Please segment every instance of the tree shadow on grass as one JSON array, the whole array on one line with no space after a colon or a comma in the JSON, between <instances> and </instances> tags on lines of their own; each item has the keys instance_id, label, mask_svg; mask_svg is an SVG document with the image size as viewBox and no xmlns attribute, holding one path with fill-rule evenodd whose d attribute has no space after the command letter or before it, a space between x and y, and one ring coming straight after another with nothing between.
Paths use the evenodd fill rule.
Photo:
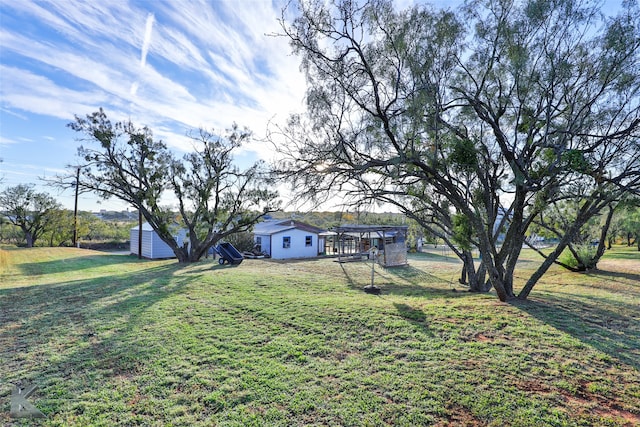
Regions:
<instances>
[{"instance_id":1,"label":"tree shadow on grass","mask_svg":"<svg viewBox=\"0 0 640 427\"><path fill-rule=\"evenodd\" d=\"M612 271L602 270L596 270L592 273L597 276L602 276L608 278L612 280L619 279L623 279L624 281L623 283L629 282L638 285L640 284L640 274L625 272Z\"/></svg>"},{"instance_id":2,"label":"tree shadow on grass","mask_svg":"<svg viewBox=\"0 0 640 427\"><path fill-rule=\"evenodd\" d=\"M444 280L421 269L408 265L407 266L397 267L390 267L382 269L381 276L392 279L407 282L413 285L441 283L445 282Z\"/></svg>"},{"instance_id":3,"label":"tree shadow on grass","mask_svg":"<svg viewBox=\"0 0 640 427\"><path fill-rule=\"evenodd\" d=\"M3 383L15 384L22 380L38 385L37 400L39 409L46 414L54 414L62 411L69 412L69 406L80 405L78 395L95 391L90 389L112 383L113 377L129 372L134 372L140 364L152 359L162 343L161 340L146 340L140 333L145 327L147 310L162 300L181 291L186 284L193 283L194 277L185 275L176 276L183 266L165 264L135 272L83 280L76 280L63 283L0 290L0 358L3 362ZM8 402L9 388L3 387L0 391L0 397ZM7 413L0 407L0 425Z\"/></svg>"},{"instance_id":4,"label":"tree shadow on grass","mask_svg":"<svg viewBox=\"0 0 640 427\"><path fill-rule=\"evenodd\" d=\"M455 288L453 282L448 282L421 269L412 266L394 267L386 268L376 265L374 275L374 285L381 287L381 295L414 296L429 298L440 298L461 297L470 294L465 287L463 291ZM353 289L361 290L367 285L371 285L370 262L367 266L366 276L362 267L358 270L348 268L351 263L340 264L343 273L349 287Z\"/></svg>"},{"instance_id":5,"label":"tree shadow on grass","mask_svg":"<svg viewBox=\"0 0 640 427\"><path fill-rule=\"evenodd\" d=\"M139 259L135 256L121 255L106 255L102 253L96 253L96 255L92 255L59 259L50 261L30 263L23 263L18 266L21 273L26 276L38 275L46 273L63 273L117 264L128 264L156 262L153 260Z\"/></svg>"},{"instance_id":6,"label":"tree shadow on grass","mask_svg":"<svg viewBox=\"0 0 640 427\"><path fill-rule=\"evenodd\" d=\"M393 303L400 316L414 323L420 324L423 327L427 319L426 314L422 310L416 309L406 304L402 303Z\"/></svg>"},{"instance_id":7,"label":"tree shadow on grass","mask_svg":"<svg viewBox=\"0 0 640 427\"><path fill-rule=\"evenodd\" d=\"M636 369L640 369L640 320L637 316L637 305L617 302L613 303L610 299L586 295L574 298L561 294L548 293L547 295L535 297L525 301L514 301L513 305L551 326L568 334L588 345L606 354L612 359L628 364Z\"/></svg>"},{"instance_id":8,"label":"tree shadow on grass","mask_svg":"<svg viewBox=\"0 0 640 427\"><path fill-rule=\"evenodd\" d=\"M413 260L422 261L434 261L451 263L453 264L460 263L460 261L455 255L451 254L444 254L433 251L425 250L427 251L412 253L408 254L409 261Z\"/></svg>"}]
</instances>

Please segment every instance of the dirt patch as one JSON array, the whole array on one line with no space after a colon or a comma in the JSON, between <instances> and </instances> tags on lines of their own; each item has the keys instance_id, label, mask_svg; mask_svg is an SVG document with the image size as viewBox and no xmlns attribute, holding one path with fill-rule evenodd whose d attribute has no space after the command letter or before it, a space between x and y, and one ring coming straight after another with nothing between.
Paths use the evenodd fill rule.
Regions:
<instances>
[{"instance_id":1,"label":"dirt patch","mask_svg":"<svg viewBox=\"0 0 640 427\"><path fill-rule=\"evenodd\" d=\"M566 409L573 413L586 417L590 417L598 419L603 418L614 419L618 422L622 422L622 425L630 427L640 425L640 414L636 414L624 409L619 401L604 398L586 391L586 383L581 383L577 392L573 394L565 390L558 390L567 404Z\"/></svg>"},{"instance_id":2,"label":"dirt patch","mask_svg":"<svg viewBox=\"0 0 640 427\"><path fill-rule=\"evenodd\" d=\"M598 264L598 270L605 272L610 271L635 274L640 274L640 264L637 260L627 259L603 259Z\"/></svg>"},{"instance_id":3,"label":"dirt patch","mask_svg":"<svg viewBox=\"0 0 640 427\"><path fill-rule=\"evenodd\" d=\"M473 427L482 426L486 425L486 422L482 422L473 415L470 410L460 405L454 405L449 408L450 414L447 419L434 424L435 427Z\"/></svg>"}]
</instances>

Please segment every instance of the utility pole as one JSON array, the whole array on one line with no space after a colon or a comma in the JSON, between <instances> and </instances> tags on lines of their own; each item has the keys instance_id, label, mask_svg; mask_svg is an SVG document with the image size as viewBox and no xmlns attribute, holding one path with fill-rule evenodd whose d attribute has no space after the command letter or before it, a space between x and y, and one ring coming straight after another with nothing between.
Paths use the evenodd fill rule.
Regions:
<instances>
[{"instance_id":1,"label":"utility pole","mask_svg":"<svg viewBox=\"0 0 640 427\"><path fill-rule=\"evenodd\" d=\"M138 259L142 259L142 213L141 208L142 200L139 196L138 205L139 203L138 212ZM144 143L141 139L140 165L139 176L139 187L140 195L142 192L142 184L143 164L145 156Z\"/></svg>"},{"instance_id":2,"label":"utility pole","mask_svg":"<svg viewBox=\"0 0 640 427\"><path fill-rule=\"evenodd\" d=\"M75 192L74 215L74 224L73 237L72 242L73 246L77 246L78 222L77 218L78 210L78 203L79 185L80 167L77 167L76 175Z\"/></svg>"},{"instance_id":3,"label":"utility pole","mask_svg":"<svg viewBox=\"0 0 640 427\"><path fill-rule=\"evenodd\" d=\"M138 231L138 259L142 259L141 251L142 253L142 213L140 209L138 209L138 220L139 224Z\"/></svg>"}]
</instances>

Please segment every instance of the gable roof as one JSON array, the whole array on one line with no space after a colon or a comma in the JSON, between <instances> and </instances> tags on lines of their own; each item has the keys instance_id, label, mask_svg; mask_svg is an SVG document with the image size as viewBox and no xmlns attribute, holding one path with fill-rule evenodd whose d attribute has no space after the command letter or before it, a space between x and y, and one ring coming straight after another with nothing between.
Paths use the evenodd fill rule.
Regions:
<instances>
[{"instance_id":1,"label":"gable roof","mask_svg":"<svg viewBox=\"0 0 640 427\"><path fill-rule=\"evenodd\" d=\"M326 230L298 221L286 219L286 220L269 220L261 222L255 225L253 230L254 234L265 235L273 235L285 231L295 229L306 231L314 234L318 234Z\"/></svg>"},{"instance_id":2,"label":"gable roof","mask_svg":"<svg viewBox=\"0 0 640 427\"><path fill-rule=\"evenodd\" d=\"M144 222L142 225L142 231L154 231L152 226L147 222ZM139 227L139 225L137 224L129 230L134 231L138 231Z\"/></svg>"}]
</instances>

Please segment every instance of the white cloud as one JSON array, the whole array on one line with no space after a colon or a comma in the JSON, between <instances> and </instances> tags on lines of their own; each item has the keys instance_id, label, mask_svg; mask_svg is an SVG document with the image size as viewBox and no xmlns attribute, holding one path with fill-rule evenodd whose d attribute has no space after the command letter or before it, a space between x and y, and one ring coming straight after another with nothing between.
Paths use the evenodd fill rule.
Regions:
<instances>
[{"instance_id":1,"label":"white cloud","mask_svg":"<svg viewBox=\"0 0 640 427\"><path fill-rule=\"evenodd\" d=\"M14 139L8 138L2 135L0 135L0 145L6 145L15 144L19 142ZM2 158L0 155L0 159Z\"/></svg>"},{"instance_id":2,"label":"white cloud","mask_svg":"<svg viewBox=\"0 0 640 427\"><path fill-rule=\"evenodd\" d=\"M45 77L33 73L27 70L0 65L0 74L8 81L12 82L11 88L4 84L0 91L5 105L24 111L67 120L73 118L74 114L79 112L96 110L106 99L103 93L79 91L62 87ZM88 104L88 99L96 104Z\"/></svg>"},{"instance_id":3,"label":"white cloud","mask_svg":"<svg viewBox=\"0 0 640 427\"><path fill-rule=\"evenodd\" d=\"M130 95L134 97L136 96L139 85L140 84L136 81L131 84L130 91Z\"/></svg>"},{"instance_id":4,"label":"white cloud","mask_svg":"<svg viewBox=\"0 0 640 427\"><path fill-rule=\"evenodd\" d=\"M244 2L225 1L132 3L128 2L96 2L82 3L57 0L50 2L13 2L2 5L38 25L53 36L44 38L17 27L5 26L0 30L0 44L14 57L27 59L38 66L26 70L23 60L13 66L3 60L1 71L5 82L0 89L5 109L9 114L35 113L68 120L104 107L112 120L131 119L135 124L148 126L171 146L181 150L191 150L191 145L185 134L188 129L200 127L222 130L234 123L249 126L260 139L270 119L284 120L290 112L301 109L305 84L298 68L298 58L292 57L286 39L266 35L278 31L279 8L266 1ZM263 158L271 158L271 148L257 142L245 147Z\"/></svg>"},{"instance_id":5,"label":"white cloud","mask_svg":"<svg viewBox=\"0 0 640 427\"><path fill-rule=\"evenodd\" d=\"M154 16L151 12L147 17L145 28L145 32L144 39L142 44L140 65L144 68L149 47L151 40L153 29L154 20Z\"/></svg>"}]
</instances>

